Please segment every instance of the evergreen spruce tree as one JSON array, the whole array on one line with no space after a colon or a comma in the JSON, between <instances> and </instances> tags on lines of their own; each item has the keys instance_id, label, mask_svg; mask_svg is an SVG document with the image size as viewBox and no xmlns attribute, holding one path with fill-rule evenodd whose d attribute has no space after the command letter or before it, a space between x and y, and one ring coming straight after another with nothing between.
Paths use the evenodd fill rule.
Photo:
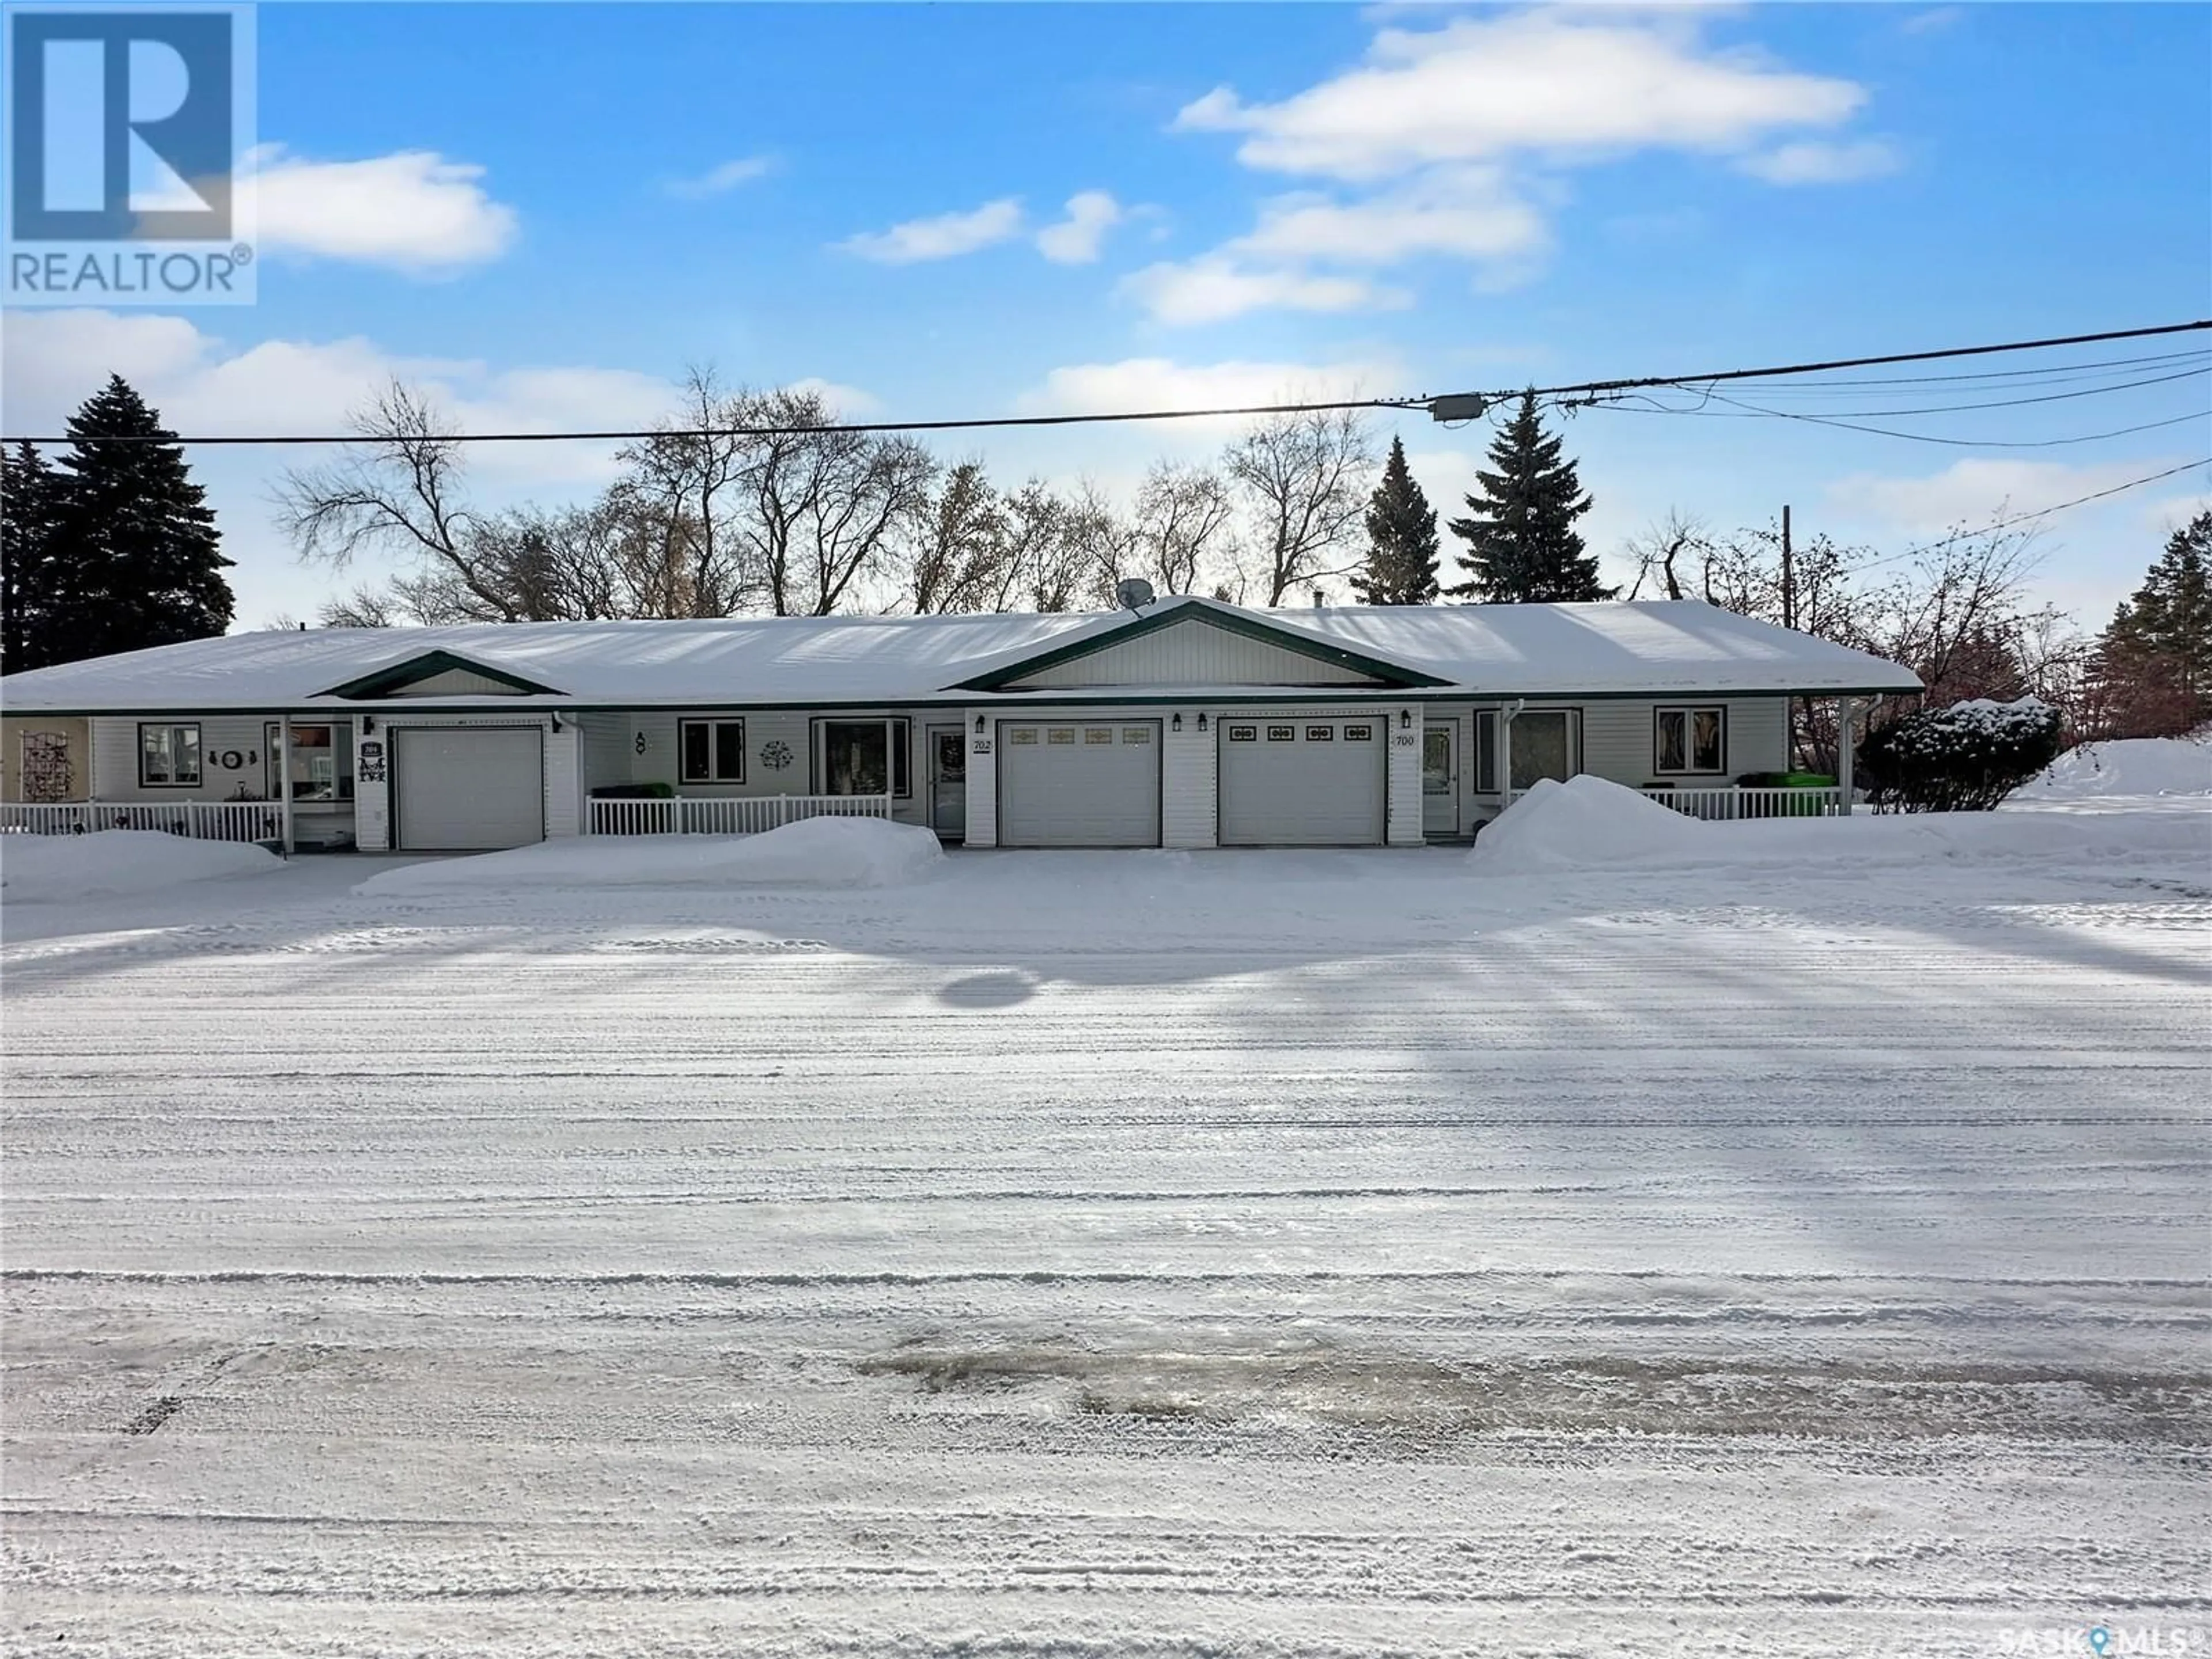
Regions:
<instances>
[{"instance_id":1,"label":"evergreen spruce tree","mask_svg":"<svg viewBox=\"0 0 2212 1659\"><path fill-rule=\"evenodd\" d=\"M51 617L54 604L54 534L60 499L60 481L37 450L25 441L12 457L0 451L0 672L13 672L42 665L50 660Z\"/></svg>"},{"instance_id":2,"label":"evergreen spruce tree","mask_svg":"<svg viewBox=\"0 0 2212 1659\"><path fill-rule=\"evenodd\" d=\"M1363 603L1379 606L1432 604L1439 594L1437 514L1409 472L1401 441L1395 437L1382 481L1372 493L1365 520L1370 546L1363 572L1352 580L1352 589Z\"/></svg>"},{"instance_id":3,"label":"evergreen spruce tree","mask_svg":"<svg viewBox=\"0 0 2212 1659\"><path fill-rule=\"evenodd\" d=\"M1452 521L1449 529L1468 544L1468 552L1456 562L1469 574L1467 580L1445 591L1454 596L1506 603L1604 600L1619 591L1601 586L1597 563L1572 526L1593 504L1581 487L1574 462L1562 459L1560 439L1545 434L1533 390L1525 392L1516 416L1501 428L1489 448L1492 469L1477 472L1484 494L1466 497L1471 516Z\"/></svg>"},{"instance_id":4,"label":"evergreen spruce tree","mask_svg":"<svg viewBox=\"0 0 2212 1659\"><path fill-rule=\"evenodd\" d=\"M2094 725L2102 736L2179 736L2212 719L2212 512L2205 512L2173 533L2133 598L2121 605L2098 641L2087 673Z\"/></svg>"},{"instance_id":5,"label":"evergreen spruce tree","mask_svg":"<svg viewBox=\"0 0 2212 1659\"><path fill-rule=\"evenodd\" d=\"M51 543L53 603L42 623L44 662L61 662L222 635L234 618L234 598L222 572L234 562L222 556L214 520L171 433L119 375L114 377L67 422L73 450L61 458L60 496Z\"/></svg>"}]
</instances>

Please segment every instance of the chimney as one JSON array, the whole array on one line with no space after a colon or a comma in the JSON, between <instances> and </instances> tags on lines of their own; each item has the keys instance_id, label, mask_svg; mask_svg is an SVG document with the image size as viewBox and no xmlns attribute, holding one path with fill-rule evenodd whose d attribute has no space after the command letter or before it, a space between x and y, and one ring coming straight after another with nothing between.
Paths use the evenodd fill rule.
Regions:
<instances>
[{"instance_id":1,"label":"chimney","mask_svg":"<svg viewBox=\"0 0 2212 1659\"><path fill-rule=\"evenodd\" d=\"M1311 592L1312 603L1315 609L1323 608L1325 605L1325 597L1322 591L1316 586Z\"/></svg>"}]
</instances>

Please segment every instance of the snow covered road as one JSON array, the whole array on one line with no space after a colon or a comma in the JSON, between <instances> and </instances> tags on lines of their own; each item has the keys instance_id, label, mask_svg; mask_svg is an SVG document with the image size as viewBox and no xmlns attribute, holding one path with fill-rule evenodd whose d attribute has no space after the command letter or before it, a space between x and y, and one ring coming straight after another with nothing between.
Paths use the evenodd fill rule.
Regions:
<instances>
[{"instance_id":1,"label":"snow covered road","mask_svg":"<svg viewBox=\"0 0 2212 1659\"><path fill-rule=\"evenodd\" d=\"M10 1650L189 1656L264 1653L1256 1655L2005 1653L2029 1630L2212 1632L2212 1194L2206 1013L2212 882L2203 817L2150 817L2089 855L1996 858L1859 875L1682 871L1485 881L1449 853L966 856L921 885L858 894L684 891L348 893L333 860L167 894L6 912L6 1614Z\"/></svg>"}]
</instances>

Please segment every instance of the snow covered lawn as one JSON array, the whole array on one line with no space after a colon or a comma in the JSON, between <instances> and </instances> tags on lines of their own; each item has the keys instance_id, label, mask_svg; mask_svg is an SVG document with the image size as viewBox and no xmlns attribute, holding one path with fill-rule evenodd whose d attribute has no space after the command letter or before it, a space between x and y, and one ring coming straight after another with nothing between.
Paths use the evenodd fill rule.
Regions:
<instances>
[{"instance_id":1,"label":"snow covered lawn","mask_svg":"<svg viewBox=\"0 0 2212 1659\"><path fill-rule=\"evenodd\" d=\"M926 1655L2003 1654L2042 1631L2212 1631L2208 964L2212 813L2063 812L1926 864L1613 867L1487 876L1464 854L969 854L870 890L359 882L380 866L303 860L290 881L9 910L5 926L5 1643L10 1651L128 1655Z\"/></svg>"},{"instance_id":2,"label":"snow covered lawn","mask_svg":"<svg viewBox=\"0 0 2212 1659\"><path fill-rule=\"evenodd\" d=\"M284 872L283 861L258 845L198 840L157 831L110 830L82 836L0 834L0 900L9 903L49 902L161 890L187 883L245 876L270 876Z\"/></svg>"}]
</instances>

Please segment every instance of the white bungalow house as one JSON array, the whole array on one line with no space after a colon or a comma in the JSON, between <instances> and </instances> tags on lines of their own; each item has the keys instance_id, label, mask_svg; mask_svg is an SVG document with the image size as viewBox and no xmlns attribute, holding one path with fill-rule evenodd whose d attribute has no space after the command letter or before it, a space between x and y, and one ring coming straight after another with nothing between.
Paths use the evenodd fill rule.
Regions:
<instances>
[{"instance_id":1,"label":"white bungalow house","mask_svg":"<svg viewBox=\"0 0 2212 1659\"><path fill-rule=\"evenodd\" d=\"M1763 799L1737 780L1786 769L1788 698L1856 699L1918 690L1915 676L1889 662L1694 602L1254 611L1193 597L1110 613L583 623L240 634L33 671L0 678L0 823L27 830L133 825L371 850L479 850L586 833L754 830L825 811L880 813L973 847L1402 846L1463 838L1537 780L1592 772L1706 815L1737 814ZM1821 801L1793 797L1792 809L1849 810L1849 778Z\"/></svg>"}]
</instances>

